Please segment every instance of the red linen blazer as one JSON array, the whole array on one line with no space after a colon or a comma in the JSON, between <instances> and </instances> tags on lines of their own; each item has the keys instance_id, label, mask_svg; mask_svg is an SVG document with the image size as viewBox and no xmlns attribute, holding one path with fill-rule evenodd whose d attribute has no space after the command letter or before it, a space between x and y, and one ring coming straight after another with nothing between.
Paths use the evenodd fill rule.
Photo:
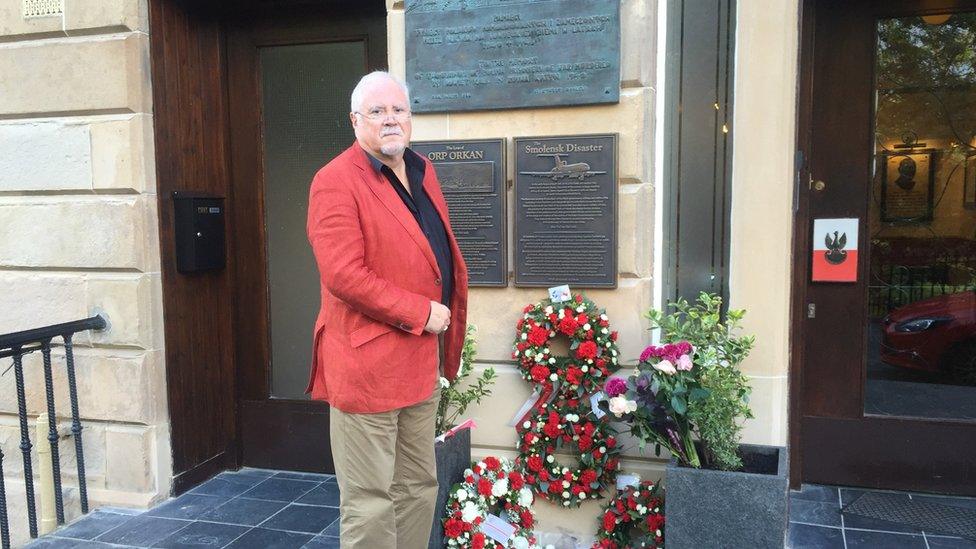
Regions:
<instances>
[{"instance_id":1,"label":"red linen blazer","mask_svg":"<svg viewBox=\"0 0 976 549\"><path fill-rule=\"evenodd\" d=\"M315 400L325 400L332 406L349 413L375 413L412 405L430 397L438 381L439 351L437 336L423 331L429 317L430 302L442 299L441 275L433 251L417 222L388 180L374 170L360 144L355 143L317 172L311 184L307 230L320 272L321 306L314 330L312 362L308 389ZM425 158L426 167L423 185L447 230L454 262L454 288L449 307L452 313L450 326L444 337L444 375L452 380L457 374L466 326L467 292L467 269L451 228L446 204L432 164Z\"/></svg>"}]
</instances>

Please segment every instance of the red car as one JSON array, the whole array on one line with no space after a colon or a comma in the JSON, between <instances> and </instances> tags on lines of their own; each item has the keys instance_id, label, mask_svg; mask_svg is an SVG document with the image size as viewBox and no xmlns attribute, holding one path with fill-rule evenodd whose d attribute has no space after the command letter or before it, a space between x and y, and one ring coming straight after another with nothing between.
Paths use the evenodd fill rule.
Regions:
<instances>
[{"instance_id":1,"label":"red car","mask_svg":"<svg viewBox=\"0 0 976 549\"><path fill-rule=\"evenodd\" d=\"M895 310L884 318L881 357L884 362L895 366L945 374L951 381L968 385L976 385L976 291L967 291L918 301Z\"/></svg>"}]
</instances>

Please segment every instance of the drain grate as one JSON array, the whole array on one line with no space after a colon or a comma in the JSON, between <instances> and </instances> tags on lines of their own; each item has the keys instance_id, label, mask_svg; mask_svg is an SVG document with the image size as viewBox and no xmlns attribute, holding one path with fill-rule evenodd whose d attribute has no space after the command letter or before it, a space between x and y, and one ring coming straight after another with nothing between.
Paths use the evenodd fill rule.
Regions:
<instances>
[{"instance_id":1,"label":"drain grate","mask_svg":"<svg viewBox=\"0 0 976 549\"><path fill-rule=\"evenodd\" d=\"M939 533L958 536L976 541L976 509L971 509L906 498L903 494L893 494L870 492L864 494L843 508L842 513L849 513L901 524L913 526L926 532Z\"/></svg>"}]
</instances>

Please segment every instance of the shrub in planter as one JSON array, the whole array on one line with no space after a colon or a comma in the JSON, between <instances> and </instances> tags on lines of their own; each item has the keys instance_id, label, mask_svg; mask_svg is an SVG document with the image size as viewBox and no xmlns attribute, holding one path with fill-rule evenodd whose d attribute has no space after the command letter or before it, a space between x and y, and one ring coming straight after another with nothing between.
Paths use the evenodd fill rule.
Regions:
<instances>
[{"instance_id":1,"label":"shrub in planter","mask_svg":"<svg viewBox=\"0 0 976 549\"><path fill-rule=\"evenodd\" d=\"M721 297L703 292L693 305L682 299L670 304L670 313L652 310L646 314L653 328L661 330L661 345L651 345L645 349L633 374L626 379L610 379L605 386L607 410L627 423L641 447L653 443L657 454L664 447L674 458L667 477L668 499L667 541L670 547L712 547L702 536L708 533L702 528L678 529L686 516L709 515L712 530L724 535L735 527L759 521L775 525L771 546L782 546L786 523L785 506L787 496L784 472L777 467L754 473L743 466L755 463L752 450L740 445L742 421L752 416L748 403L750 392L747 377L737 368L754 344L754 337L735 335L745 312L732 309L723 315ZM699 470L703 473L735 472L739 488L722 494L724 512L717 508L704 513L700 505L711 496L707 489L714 475L686 475L681 482L704 483L689 490L688 502L671 494L673 479L685 473L674 473L676 469ZM758 490L769 489L762 498L768 505L754 507L777 514L746 514L746 509L754 509L743 500L753 497L748 491ZM786 449L770 448L774 455L773 462L778 463ZM752 547L767 546L765 542L757 541Z\"/></svg>"},{"instance_id":2,"label":"shrub in planter","mask_svg":"<svg viewBox=\"0 0 976 549\"><path fill-rule=\"evenodd\" d=\"M486 368L482 375L472 380L468 379L472 371L476 352L476 326L469 325L466 332L458 375L453 381L440 377L441 393L436 415L435 436L435 455L439 488L429 545L430 549L444 547L444 534L442 520L442 512L446 505L451 487L462 480L464 471L471 464L470 447L470 429L464 429L448 434L458 424L459 420L471 403L480 403L483 398L491 394L490 386L495 382L495 371L491 368Z\"/></svg>"}]
</instances>

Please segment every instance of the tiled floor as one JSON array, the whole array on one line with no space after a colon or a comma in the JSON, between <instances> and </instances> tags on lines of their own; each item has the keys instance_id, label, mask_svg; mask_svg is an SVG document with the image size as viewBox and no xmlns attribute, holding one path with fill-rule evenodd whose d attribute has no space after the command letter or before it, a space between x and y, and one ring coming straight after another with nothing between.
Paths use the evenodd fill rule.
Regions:
<instances>
[{"instance_id":1,"label":"tiled floor","mask_svg":"<svg viewBox=\"0 0 976 549\"><path fill-rule=\"evenodd\" d=\"M170 500L144 513L119 509L101 508L44 538L29 544L30 548L102 548L115 547L158 548L185 547L277 549L338 549L338 487L333 476L251 469L221 474L181 496ZM788 543L792 549L822 548L827 549L976 549L976 542L914 529L891 523L840 513L841 506L853 500L865 490L804 484L802 490L790 492L790 519ZM905 498L924 498L937 503L976 508L976 498L960 498L902 493Z\"/></svg>"},{"instance_id":2,"label":"tiled floor","mask_svg":"<svg viewBox=\"0 0 976 549\"><path fill-rule=\"evenodd\" d=\"M277 549L338 549L338 506L339 492L334 476L252 469L243 469L237 472L222 473L187 493L141 514L126 510L101 508L44 538L38 540L27 546L33 548L100 548L117 547L158 548L185 547Z\"/></svg>"},{"instance_id":3,"label":"tiled floor","mask_svg":"<svg viewBox=\"0 0 976 549\"><path fill-rule=\"evenodd\" d=\"M833 549L976 549L976 542L921 530L892 523L849 514L841 516L840 507L851 502L866 491L860 489L814 485L803 485L802 490L790 492L790 520L788 542L792 549L822 548ZM935 503L972 508L976 508L976 499L903 493L899 493L906 498L923 498Z\"/></svg>"}]
</instances>

